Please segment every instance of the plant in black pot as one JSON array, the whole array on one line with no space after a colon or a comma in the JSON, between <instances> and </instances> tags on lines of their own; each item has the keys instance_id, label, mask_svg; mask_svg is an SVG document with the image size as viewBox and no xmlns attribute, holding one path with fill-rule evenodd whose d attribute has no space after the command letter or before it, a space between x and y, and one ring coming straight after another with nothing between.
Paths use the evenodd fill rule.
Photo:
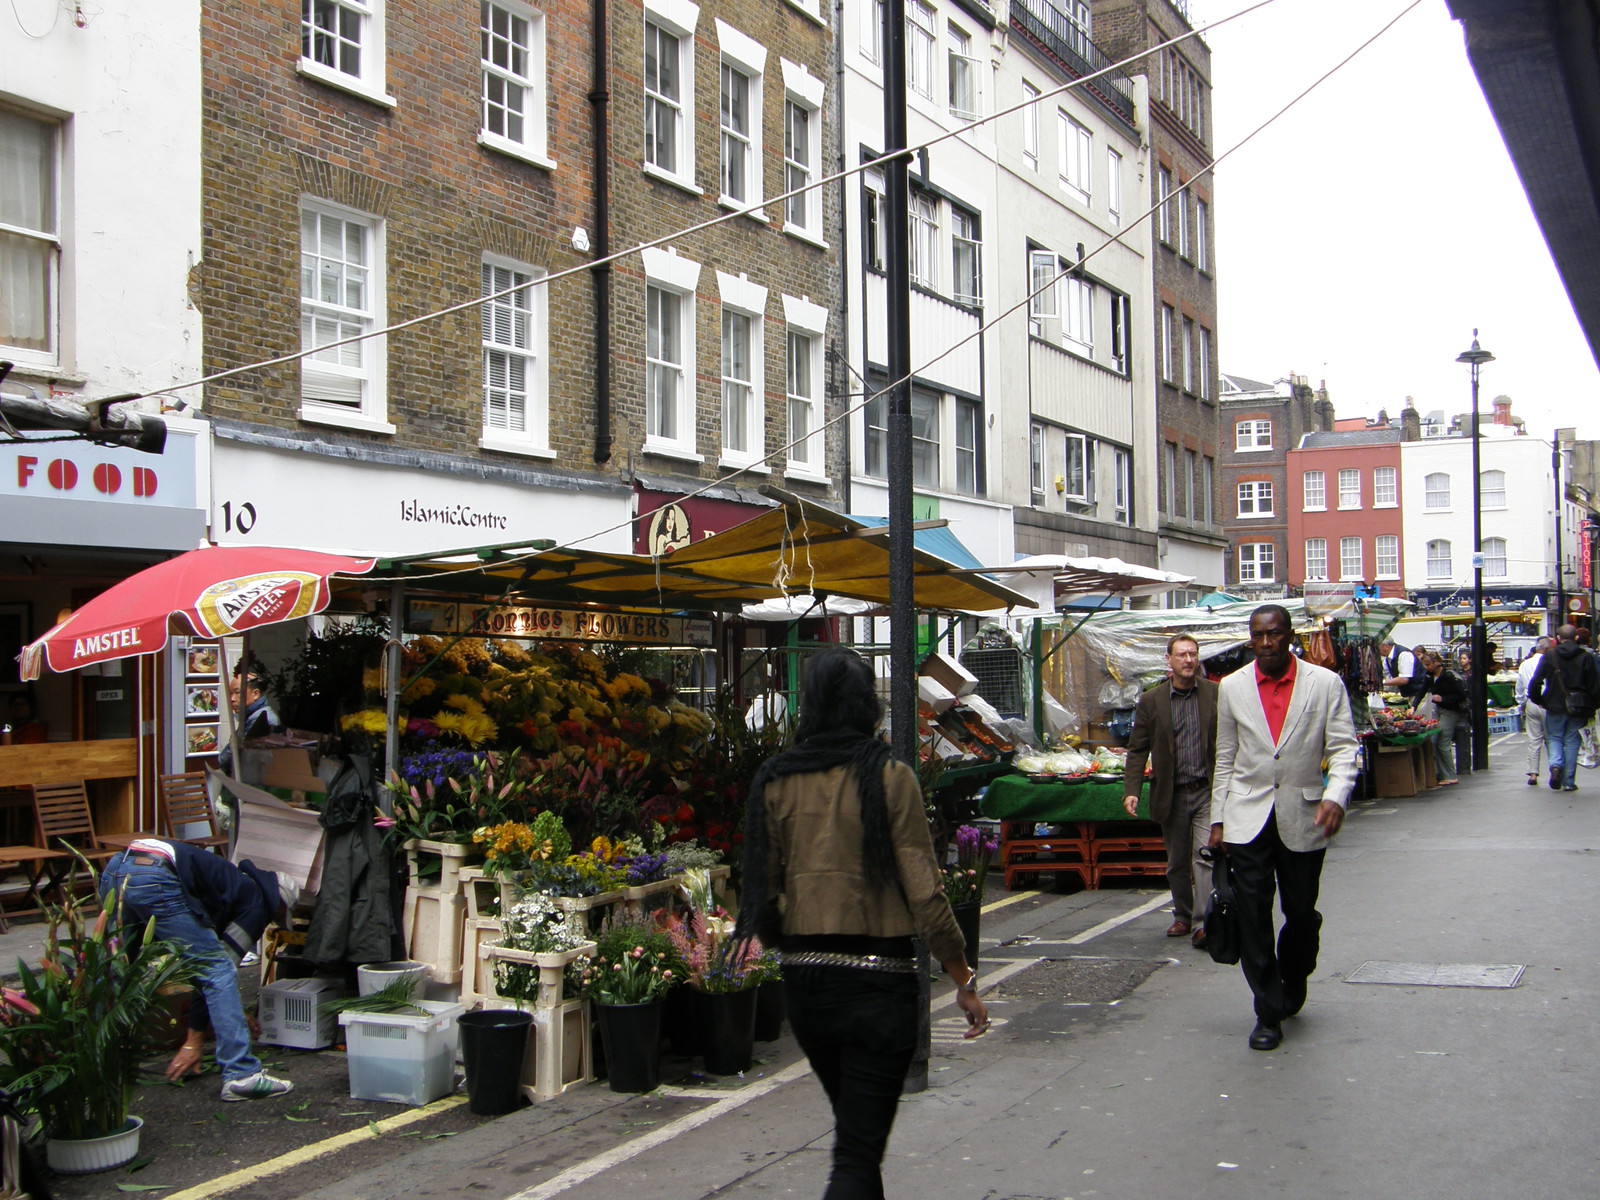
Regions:
<instances>
[{"instance_id":1,"label":"plant in black pot","mask_svg":"<svg viewBox=\"0 0 1600 1200\"><path fill-rule=\"evenodd\" d=\"M969 966L976 971L978 960L980 914L987 871L999 840L986 835L975 826L963 825L956 830L956 862L944 870L944 891L965 938L965 955Z\"/></svg>"},{"instance_id":2,"label":"plant in black pot","mask_svg":"<svg viewBox=\"0 0 1600 1200\"><path fill-rule=\"evenodd\" d=\"M685 969L665 931L643 923L619 922L606 927L597 938L595 951L585 974L588 993L595 1005L603 1041L609 1086L614 1092L639 1093L653 1090L659 1082L662 1007L665 995L684 980Z\"/></svg>"}]
</instances>

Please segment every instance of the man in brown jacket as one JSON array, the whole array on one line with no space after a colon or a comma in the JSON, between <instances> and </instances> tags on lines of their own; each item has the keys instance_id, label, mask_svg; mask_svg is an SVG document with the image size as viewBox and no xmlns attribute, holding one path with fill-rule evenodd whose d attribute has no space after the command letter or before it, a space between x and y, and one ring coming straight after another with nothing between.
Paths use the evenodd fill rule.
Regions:
<instances>
[{"instance_id":1,"label":"man in brown jacket","mask_svg":"<svg viewBox=\"0 0 1600 1200\"><path fill-rule=\"evenodd\" d=\"M1200 675L1199 646L1192 636L1177 633L1167 643L1168 680L1144 692L1138 704L1128 747L1124 807L1130 816L1135 816L1147 760L1151 763L1150 814L1162 829L1168 858L1167 879L1174 901L1174 921L1166 932L1168 937L1191 935L1194 946L1203 947L1205 938L1200 920L1211 889L1211 868L1197 853L1209 842L1211 773L1216 754L1218 685Z\"/></svg>"}]
</instances>

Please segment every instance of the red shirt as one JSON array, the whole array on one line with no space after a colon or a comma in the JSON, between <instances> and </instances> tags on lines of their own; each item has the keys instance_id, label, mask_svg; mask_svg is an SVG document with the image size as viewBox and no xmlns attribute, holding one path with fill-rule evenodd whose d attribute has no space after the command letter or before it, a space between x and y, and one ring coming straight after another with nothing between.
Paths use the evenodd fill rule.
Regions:
<instances>
[{"instance_id":1,"label":"red shirt","mask_svg":"<svg viewBox=\"0 0 1600 1200\"><path fill-rule=\"evenodd\" d=\"M1255 670L1259 696L1269 729L1275 744L1281 734L1294 688L1297 671L1297 662L1295 656L1290 654L1288 669L1280 679L1274 679L1264 674L1257 663Z\"/></svg>"}]
</instances>

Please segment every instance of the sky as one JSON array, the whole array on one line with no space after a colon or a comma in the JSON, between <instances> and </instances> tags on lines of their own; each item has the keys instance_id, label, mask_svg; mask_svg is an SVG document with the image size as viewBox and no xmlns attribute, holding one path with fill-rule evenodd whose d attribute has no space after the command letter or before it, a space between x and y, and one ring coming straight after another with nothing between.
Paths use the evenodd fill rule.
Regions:
<instances>
[{"instance_id":1,"label":"sky","mask_svg":"<svg viewBox=\"0 0 1600 1200\"><path fill-rule=\"evenodd\" d=\"M1466 412L1470 405L1469 368L1453 361L1477 336L1496 359L1481 369L1481 408L1504 393L1531 433L1548 438L1557 426L1576 426L1579 437L1600 438L1600 375L1468 60L1461 26L1451 19L1444 0L1424 0L1390 30L1217 168L1215 205L1219 364L1228 373L1268 382L1295 373L1326 382L1339 417L1395 415L1409 394L1420 411ZM1280 0L1204 35L1212 51L1214 154L1223 154L1405 8L1410 0ZM1190 0L1191 25L1200 26L1248 7L1251 0Z\"/></svg>"}]
</instances>

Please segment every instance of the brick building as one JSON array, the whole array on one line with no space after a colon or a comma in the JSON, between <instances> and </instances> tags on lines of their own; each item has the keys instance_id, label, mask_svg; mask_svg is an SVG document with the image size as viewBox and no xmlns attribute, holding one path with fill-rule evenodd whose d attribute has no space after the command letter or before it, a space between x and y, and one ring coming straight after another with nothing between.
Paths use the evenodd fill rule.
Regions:
<instances>
[{"instance_id":1,"label":"brick building","mask_svg":"<svg viewBox=\"0 0 1600 1200\"><path fill-rule=\"evenodd\" d=\"M1286 452L1287 559L1284 580L1292 586L1331 581L1374 585L1385 598L1404 598L1401 457L1402 428L1382 418L1370 427L1358 418L1351 422L1361 428L1308 433Z\"/></svg>"},{"instance_id":2,"label":"brick building","mask_svg":"<svg viewBox=\"0 0 1600 1200\"><path fill-rule=\"evenodd\" d=\"M1288 492L1287 454L1308 433L1332 431L1333 407L1325 388L1312 389L1302 375L1268 384L1227 374L1222 376L1221 414L1223 442L1219 465L1223 525L1229 540L1228 591L1254 599L1285 596L1286 568L1290 560L1288 512L1301 498Z\"/></svg>"},{"instance_id":3,"label":"brick building","mask_svg":"<svg viewBox=\"0 0 1600 1200\"><path fill-rule=\"evenodd\" d=\"M1212 157L1210 52L1202 37L1192 37L1146 57L1140 69L1148 81L1150 162L1145 176L1147 206L1154 205L1151 310L1154 320L1156 440L1144 460L1155 459L1160 568L1195 576L1194 590L1206 591L1224 584L1224 503L1217 469L1222 426L1218 413L1219 378L1213 175L1208 170ZM1092 0L1096 42L1117 62L1189 32L1187 0ZM1170 598L1179 603L1196 597L1182 592Z\"/></svg>"}]
</instances>

